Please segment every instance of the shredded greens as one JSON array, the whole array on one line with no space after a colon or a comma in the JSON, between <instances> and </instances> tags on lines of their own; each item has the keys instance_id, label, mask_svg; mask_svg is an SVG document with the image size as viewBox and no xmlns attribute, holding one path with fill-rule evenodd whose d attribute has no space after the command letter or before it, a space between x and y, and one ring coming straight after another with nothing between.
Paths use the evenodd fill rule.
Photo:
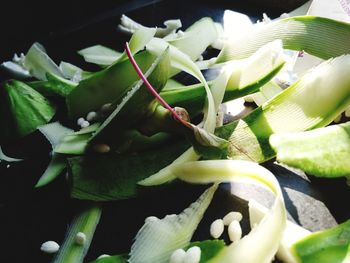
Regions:
<instances>
[{"instance_id":1,"label":"shredded greens","mask_svg":"<svg viewBox=\"0 0 350 263\"><path fill-rule=\"evenodd\" d=\"M193 184L213 184L193 203L181 213L162 218L149 217L136 235L133 246L122 254L96 259L93 263L129 262L134 263L167 263L175 250L197 247L201 252L197 262L222 263L232 262L247 263L270 263L276 257L288 263L348 262L350 242L349 221L330 229L313 233L288 221L281 187L273 173L258 164L274 158L279 162L301 169L309 175L332 178L350 176L350 122L326 127L350 106L350 24L322 17L310 16L289 17L270 22L265 14L264 22L253 25L246 21L252 27L240 36L228 37L225 28L207 16L181 32L182 21L175 19L164 22L165 27L147 27L123 15L118 29L132 36L121 52L98 44L77 51L86 62L98 65L98 70L89 72L68 62L55 63L40 43L34 43L25 55L15 55L12 61L5 62L1 65L23 81L13 79L2 82L0 92L0 145L29 137L38 129L52 146L51 160L35 187L45 187L66 170L70 194L72 198L90 202L73 220L61 247L52 262L82 263L86 255L102 213L102 205L96 202L118 201L133 198L142 198L142 192L155 190L157 186L178 179ZM227 244L224 240L191 240L220 183L249 182L267 188L276 198L269 209L249 199L250 232L241 239ZM287 87L281 85L295 58L290 50L302 51L326 60L301 76L290 77ZM228 117L224 102L236 102L249 94L258 105L247 115L222 125L224 117ZM22 160L6 156L0 146L0 161L17 162ZM184 84L177 73L191 76L192 83ZM221 50L213 57L201 57L211 55L213 45Z\"/></svg>"}]
</instances>

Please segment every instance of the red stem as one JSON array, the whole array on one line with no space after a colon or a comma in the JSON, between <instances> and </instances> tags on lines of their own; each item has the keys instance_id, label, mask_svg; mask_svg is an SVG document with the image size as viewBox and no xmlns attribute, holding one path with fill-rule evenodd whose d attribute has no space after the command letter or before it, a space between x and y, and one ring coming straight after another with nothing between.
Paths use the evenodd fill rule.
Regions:
<instances>
[{"instance_id":1,"label":"red stem","mask_svg":"<svg viewBox=\"0 0 350 263\"><path fill-rule=\"evenodd\" d=\"M178 121L187 127L191 129L193 129L191 125L182 119L181 118L173 109L157 92L152 86L144 75L131 53L128 43L129 42L126 42L125 47L126 53L136 72L143 81L146 86L151 93L164 107L170 111L174 118L174 119Z\"/></svg>"}]
</instances>

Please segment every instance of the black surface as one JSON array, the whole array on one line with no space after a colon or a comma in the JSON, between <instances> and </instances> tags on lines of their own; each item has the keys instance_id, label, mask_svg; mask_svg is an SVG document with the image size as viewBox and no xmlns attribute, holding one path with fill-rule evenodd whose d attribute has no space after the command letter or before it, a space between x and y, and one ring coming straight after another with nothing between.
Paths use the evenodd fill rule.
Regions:
<instances>
[{"instance_id":1,"label":"black surface","mask_svg":"<svg viewBox=\"0 0 350 263\"><path fill-rule=\"evenodd\" d=\"M130 1L73 2L61 1L47 2L43 4L35 1L9 2L2 9L1 24L1 61L11 58L14 52L25 52L34 40L44 44L50 56L57 62L63 60L86 67L81 58L76 55L76 50L95 44L103 44L120 50L127 37L116 30L120 15L125 12L134 19L146 25L161 25L164 20L172 18L181 18L185 28L201 16L210 16L220 22L225 8L249 14L255 21L264 11L273 17L292 9L290 6L277 7L268 5L263 1L215 1L208 4L200 1L152 1ZM0 262L49 262L51 257L39 251L41 243L47 240L54 240L61 244L68 225L77 207L81 206L82 202L70 200L64 176L60 177L55 183L41 189L33 188L49 160L49 147L40 134L36 133L21 141L6 147L9 154L18 152L27 160L22 163L13 164L7 169L7 163L0 163ZM114 254L127 252L137 231L147 216L154 215L161 217L165 215L180 212L199 196L203 188L179 184L175 187L171 187L150 194L147 198L107 203L86 260L91 260L102 254ZM312 184L284 168L268 162L267 167L275 173L284 189L287 208L295 220L301 223L309 222L319 228L332 224L333 217L329 214L331 223L324 219L322 215L328 216L326 208L322 208L309 214L303 210L303 198L298 201L287 194L288 188L297 190L325 203L337 221L342 222L350 217L350 212L345 202L350 199L350 192L342 179L336 180L311 179ZM196 232L194 240L209 238L209 225L213 220L222 216L232 209L241 211L246 215L246 202L231 195L229 186L225 185L220 188L203 221ZM302 215L308 219L299 220ZM247 226L247 220L242 225Z\"/></svg>"}]
</instances>

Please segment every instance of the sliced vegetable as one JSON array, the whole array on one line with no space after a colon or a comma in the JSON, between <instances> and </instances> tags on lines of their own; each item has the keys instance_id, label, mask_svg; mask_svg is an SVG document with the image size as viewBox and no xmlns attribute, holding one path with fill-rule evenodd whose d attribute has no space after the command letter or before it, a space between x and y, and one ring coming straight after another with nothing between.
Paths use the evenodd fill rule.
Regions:
<instances>
[{"instance_id":1,"label":"sliced vegetable","mask_svg":"<svg viewBox=\"0 0 350 263\"><path fill-rule=\"evenodd\" d=\"M308 130L327 125L349 106L350 102L350 76L346 70L350 65L350 55L345 55L325 62L307 73L298 81L288 88L273 98L262 105L246 117L238 121L228 124L217 129L217 136L230 140L230 145L228 149L228 157L236 159L240 159L253 160L257 162L263 162L275 156L275 153L269 144L268 140L271 134L276 133L282 133Z\"/></svg>"},{"instance_id":2,"label":"sliced vegetable","mask_svg":"<svg viewBox=\"0 0 350 263\"><path fill-rule=\"evenodd\" d=\"M311 131L296 133L278 134L270 136L270 143L272 147L276 152L276 157L278 161L287 164L287 165L301 169L307 173L313 175L320 177L329 177L331 178L345 176L349 176L350 172L350 166L349 162L350 158L350 122L317 129Z\"/></svg>"},{"instance_id":3,"label":"sliced vegetable","mask_svg":"<svg viewBox=\"0 0 350 263\"><path fill-rule=\"evenodd\" d=\"M229 72L230 76L226 86L224 102L238 98L257 91L277 74L281 69L285 63L281 41L277 40L264 46L247 59L230 62L226 67L226 71ZM163 91L161 95L169 104L186 108L191 115L194 115L199 113L203 107L203 104L205 100L205 91L200 83L186 87L169 89ZM210 81L209 84L212 86Z\"/></svg>"},{"instance_id":4,"label":"sliced vegetable","mask_svg":"<svg viewBox=\"0 0 350 263\"><path fill-rule=\"evenodd\" d=\"M72 221L68 230L63 244L60 248L57 254L54 258L52 262L55 263L82 263L87 252L93 237L96 227L99 222L101 215L102 210L99 204L93 204L88 207L84 208ZM83 233L85 238L83 242L77 242L76 239L78 233Z\"/></svg>"},{"instance_id":5,"label":"sliced vegetable","mask_svg":"<svg viewBox=\"0 0 350 263\"><path fill-rule=\"evenodd\" d=\"M296 255L300 262L305 263L326 263L330 262L335 263L347 263L346 258L349 258L350 234L350 219L342 224L330 229L313 233L301 240L297 242L294 246L294 251Z\"/></svg>"},{"instance_id":6,"label":"sliced vegetable","mask_svg":"<svg viewBox=\"0 0 350 263\"><path fill-rule=\"evenodd\" d=\"M350 53L350 46L347 44L350 38L350 24L322 17L308 16L302 16L298 17L292 17L261 25L258 24L254 30L249 34L245 34L241 38L237 38L232 42L227 42L218 57L217 63L225 62L234 59L241 59L249 56L262 46L274 40L279 39L283 41L284 48L293 50L304 51L310 54L324 59L328 59Z\"/></svg>"},{"instance_id":7,"label":"sliced vegetable","mask_svg":"<svg viewBox=\"0 0 350 263\"><path fill-rule=\"evenodd\" d=\"M206 49L218 39L218 33L215 24L211 18L206 17L199 20L193 24L179 37L172 40L168 40L169 43L174 46L181 51L189 56L193 61L197 60Z\"/></svg>"},{"instance_id":8,"label":"sliced vegetable","mask_svg":"<svg viewBox=\"0 0 350 263\"><path fill-rule=\"evenodd\" d=\"M173 251L188 246L193 234L207 209L217 188L217 184L208 189L201 195L197 201L193 203L181 213L177 215L169 215L161 219L154 217L146 219L144 224L137 234L131 249L129 261L131 263L167 263Z\"/></svg>"},{"instance_id":9,"label":"sliced vegetable","mask_svg":"<svg viewBox=\"0 0 350 263\"><path fill-rule=\"evenodd\" d=\"M168 20L164 22L165 28L159 27L155 27L156 31L155 36L158 37L164 37L170 34L175 33L176 30L182 26L181 22L178 18L173 20ZM117 27L124 32L129 33L133 33L137 30L143 28L149 28L142 25L123 14L121 17L121 24Z\"/></svg>"},{"instance_id":10,"label":"sliced vegetable","mask_svg":"<svg viewBox=\"0 0 350 263\"><path fill-rule=\"evenodd\" d=\"M279 246L276 256L283 262L290 263L299 263L299 260L297 259L292 247L298 241L303 239L311 234L311 232L296 224L288 220L287 219L286 227L281 240ZM261 221L268 212L268 209L260 204L253 200L250 200L248 204L249 208L249 215L250 225L252 229Z\"/></svg>"},{"instance_id":11,"label":"sliced vegetable","mask_svg":"<svg viewBox=\"0 0 350 263\"><path fill-rule=\"evenodd\" d=\"M39 93L21 81L14 80L10 80L5 82L0 90L0 116L2 128L0 132L0 141L1 143L25 136L35 131L38 127L47 123L51 120L54 115L56 110L53 104Z\"/></svg>"},{"instance_id":12,"label":"sliced vegetable","mask_svg":"<svg viewBox=\"0 0 350 263\"><path fill-rule=\"evenodd\" d=\"M112 64L123 54L107 47L100 45L96 45L78 51L78 55L79 54L84 57L84 61L88 62L103 66L107 66Z\"/></svg>"},{"instance_id":13,"label":"sliced vegetable","mask_svg":"<svg viewBox=\"0 0 350 263\"><path fill-rule=\"evenodd\" d=\"M38 43L34 43L28 51L26 55L25 56L23 63L24 67L30 72L30 74L40 80L46 80L46 75L47 73L51 73L60 77L64 77L61 71L57 65L55 63L47 54L45 49L42 45Z\"/></svg>"},{"instance_id":14,"label":"sliced vegetable","mask_svg":"<svg viewBox=\"0 0 350 263\"><path fill-rule=\"evenodd\" d=\"M6 155L3 151L1 145L0 148L0 163L1 161L12 162L18 162L23 161L23 159L13 158Z\"/></svg>"},{"instance_id":15,"label":"sliced vegetable","mask_svg":"<svg viewBox=\"0 0 350 263\"><path fill-rule=\"evenodd\" d=\"M277 252L280 241L282 237L286 222L286 212L284 206L283 195L277 180L271 172L255 163L247 161L233 160L217 160L215 161L207 161L189 162L179 165L173 167L172 172L180 179L190 183L204 184L214 182L226 182L248 180L259 183L269 188L276 196L275 202L269 212L260 223L247 235L240 240L233 243L219 252L220 253L208 262L212 263L221 262L231 262L254 263L258 262L265 263L271 262ZM251 252L254 247L254 253Z\"/></svg>"}]
</instances>

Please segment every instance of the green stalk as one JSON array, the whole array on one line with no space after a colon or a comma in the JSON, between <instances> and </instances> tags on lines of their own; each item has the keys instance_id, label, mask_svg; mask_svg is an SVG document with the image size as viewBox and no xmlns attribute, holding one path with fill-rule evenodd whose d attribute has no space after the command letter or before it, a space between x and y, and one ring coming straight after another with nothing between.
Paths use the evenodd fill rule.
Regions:
<instances>
[{"instance_id":1,"label":"green stalk","mask_svg":"<svg viewBox=\"0 0 350 263\"><path fill-rule=\"evenodd\" d=\"M349 43L350 35L350 24L326 18L311 16L302 16L298 17L292 17L280 20L264 25L257 25L253 32L226 44L217 59L217 63L225 62L234 59L241 59L249 56L262 46L274 40L279 39L283 40L283 47L287 49L303 51L323 59L327 59L345 54L350 53L350 47Z\"/></svg>"},{"instance_id":2,"label":"green stalk","mask_svg":"<svg viewBox=\"0 0 350 263\"><path fill-rule=\"evenodd\" d=\"M65 240L58 253L55 257L52 262L55 263L82 263L87 252L91 242L97 225L100 219L102 210L100 205L96 203L86 208L74 218L67 232ZM86 237L84 244L78 244L76 241L76 236L78 232L84 233Z\"/></svg>"}]
</instances>

